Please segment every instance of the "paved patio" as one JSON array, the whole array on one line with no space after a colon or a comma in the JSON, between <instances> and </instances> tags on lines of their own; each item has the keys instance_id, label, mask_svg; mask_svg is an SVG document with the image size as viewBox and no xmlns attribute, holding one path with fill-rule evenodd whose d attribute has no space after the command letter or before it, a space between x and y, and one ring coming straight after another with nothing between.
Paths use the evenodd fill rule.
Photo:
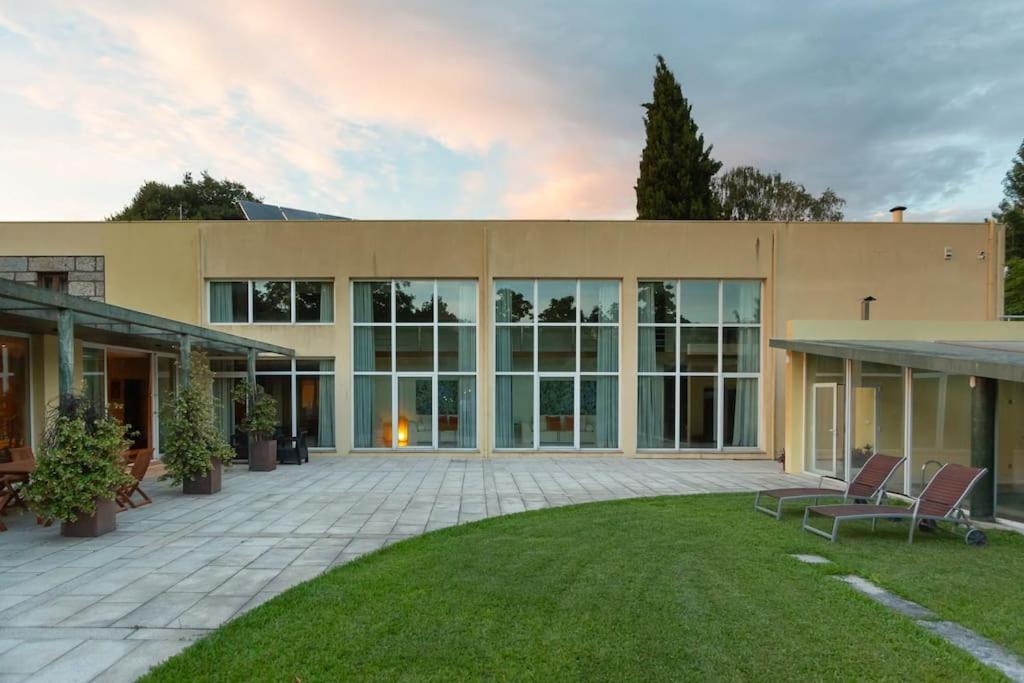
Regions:
<instances>
[{"instance_id":1,"label":"paved patio","mask_svg":"<svg viewBox=\"0 0 1024 683\"><path fill-rule=\"evenodd\" d=\"M178 489L152 481L145 486L155 504L118 515L119 530L97 539L63 539L56 528L39 528L27 514L6 519L11 531L0 534L0 681L131 681L229 619L328 569L398 540L448 526L503 514L590 501L671 494L746 491L808 482L809 478L783 475L778 464L764 461L642 460L602 457L564 457L474 458L366 456L314 458L307 466L281 466L275 473L251 473L237 466L226 473L223 492L213 497L183 496Z\"/></svg>"}]
</instances>

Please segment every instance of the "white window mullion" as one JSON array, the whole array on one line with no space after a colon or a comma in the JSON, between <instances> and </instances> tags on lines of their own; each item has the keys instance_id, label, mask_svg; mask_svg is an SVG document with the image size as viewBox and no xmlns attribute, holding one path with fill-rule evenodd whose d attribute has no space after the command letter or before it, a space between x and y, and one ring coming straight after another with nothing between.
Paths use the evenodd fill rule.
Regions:
<instances>
[{"instance_id":1,"label":"white window mullion","mask_svg":"<svg viewBox=\"0 0 1024 683\"><path fill-rule=\"evenodd\" d=\"M295 280L290 280L290 323L295 325L296 319L296 284Z\"/></svg>"},{"instance_id":2,"label":"white window mullion","mask_svg":"<svg viewBox=\"0 0 1024 683\"><path fill-rule=\"evenodd\" d=\"M724 330L723 326L724 312L724 281L718 280L718 325L717 329L718 343L718 362L716 382L716 440L717 450L722 450L724 446L724 395L725 387L723 375L724 371Z\"/></svg>"},{"instance_id":3,"label":"white window mullion","mask_svg":"<svg viewBox=\"0 0 1024 683\"><path fill-rule=\"evenodd\" d=\"M398 381L397 358L397 329L396 291L397 282L391 279L390 286L391 311L390 316L391 344L391 358L392 400L391 411L392 415L391 448L397 450L399 446Z\"/></svg>"},{"instance_id":4,"label":"white window mullion","mask_svg":"<svg viewBox=\"0 0 1024 683\"><path fill-rule=\"evenodd\" d=\"M439 370L439 306L437 280L433 280L433 331L433 344L432 403L432 447L435 449L439 448L439 432L438 428L439 416L439 380L438 376Z\"/></svg>"},{"instance_id":5,"label":"white window mullion","mask_svg":"<svg viewBox=\"0 0 1024 683\"><path fill-rule=\"evenodd\" d=\"M247 318L247 324L253 324L254 320L254 281L250 280L247 280L247 301L248 305Z\"/></svg>"},{"instance_id":6,"label":"white window mullion","mask_svg":"<svg viewBox=\"0 0 1024 683\"><path fill-rule=\"evenodd\" d=\"M299 428L297 418L298 412L297 408L298 404L297 381L297 361L293 358L291 361L291 371L290 375L291 389L291 408L292 436L296 438L299 434Z\"/></svg>"}]
</instances>

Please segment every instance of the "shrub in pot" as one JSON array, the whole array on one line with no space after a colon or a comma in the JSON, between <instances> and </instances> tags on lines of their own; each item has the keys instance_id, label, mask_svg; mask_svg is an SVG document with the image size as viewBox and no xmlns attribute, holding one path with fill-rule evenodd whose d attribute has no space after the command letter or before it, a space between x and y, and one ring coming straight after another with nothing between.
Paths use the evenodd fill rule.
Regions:
<instances>
[{"instance_id":1,"label":"shrub in pot","mask_svg":"<svg viewBox=\"0 0 1024 683\"><path fill-rule=\"evenodd\" d=\"M277 456L276 458L277 444L274 435L280 424L278 417L278 403L273 397L266 393L261 386L251 384L246 380L237 386L234 395L235 401L245 406L246 412L239 428L250 435L249 466L250 471L271 471L276 469Z\"/></svg>"},{"instance_id":2,"label":"shrub in pot","mask_svg":"<svg viewBox=\"0 0 1024 683\"><path fill-rule=\"evenodd\" d=\"M215 420L216 401L213 395L213 376L206 354L195 350L190 357L189 382L166 402L162 459L166 472L162 477L182 486L185 494L212 494L221 490L221 471L224 463L230 463L234 453L218 429Z\"/></svg>"},{"instance_id":3,"label":"shrub in pot","mask_svg":"<svg viewBox=\"0 0 1024 683\"><path fill-rule=\"evenodd\" d=\"M63 397L48 413L45 432L35 471L31 475L25 493L26 502L35 514L42 519L61 521L61 533L66 536L98 536L116 529L116 491L133 481L126 472L121 454L131 446L127 426L85 397L70 394Z\"/></svg>"}]
</instances>

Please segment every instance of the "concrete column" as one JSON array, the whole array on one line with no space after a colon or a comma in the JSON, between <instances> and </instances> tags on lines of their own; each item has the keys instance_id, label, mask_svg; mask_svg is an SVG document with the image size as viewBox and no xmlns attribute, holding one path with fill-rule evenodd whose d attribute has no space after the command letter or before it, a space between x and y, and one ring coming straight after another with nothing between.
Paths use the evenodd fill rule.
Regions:
<instances>
[{"instance_id":1,"label":"concrete column","mask_svg":"<svg viewBox=\"0 0 1024 683\"><path fill-rule=\"evenodd\" d=\"M971 518L991 518L994 514L995 462L996 445L995 440L997 393L998 381L990 378L975 377L971 400L971 466L988 468L988 473L977 485L972 494L970 504Z\"/></svg>"},{"instance_id":2,"label":"concrete column","mask_svg":"<svg viewBox=\"0 0 1024 683\"><path fill-rule=\"evenodd\" d=\"M179 388L184 388L188 386L189 382L191 358L191 336L182 333L179 337L179 362L178 366L179 376Z\"/></svg>"},{"instance_id":3,"label":"concrete column","mask_svg":"<svg viewBox=\"0 0 1024 683\"><path fill-rule=\"evenodd\" d=\"M58 343L58 387L61 400L73 392L74 384L74 313L70 310L62 309L58 311L57 321Z\"/></svg>"}]
</instances>

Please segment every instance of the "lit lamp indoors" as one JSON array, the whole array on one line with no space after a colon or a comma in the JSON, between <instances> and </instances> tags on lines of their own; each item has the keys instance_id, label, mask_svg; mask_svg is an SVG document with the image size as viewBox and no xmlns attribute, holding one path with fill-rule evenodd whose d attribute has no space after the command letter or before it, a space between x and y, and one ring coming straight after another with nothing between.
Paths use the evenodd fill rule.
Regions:
<instances>
[{"instance_id":1,"label":"lit lamp indoors","mask_svg":"<svg viewBox=\"0 0 1024 683\"><path fill-rule=\"evenodd\" d=\"M409 437L408 420L404 417L399 417L398 424L398 447L407 447L409 442Z\"/></svg>"}]
</instances>

